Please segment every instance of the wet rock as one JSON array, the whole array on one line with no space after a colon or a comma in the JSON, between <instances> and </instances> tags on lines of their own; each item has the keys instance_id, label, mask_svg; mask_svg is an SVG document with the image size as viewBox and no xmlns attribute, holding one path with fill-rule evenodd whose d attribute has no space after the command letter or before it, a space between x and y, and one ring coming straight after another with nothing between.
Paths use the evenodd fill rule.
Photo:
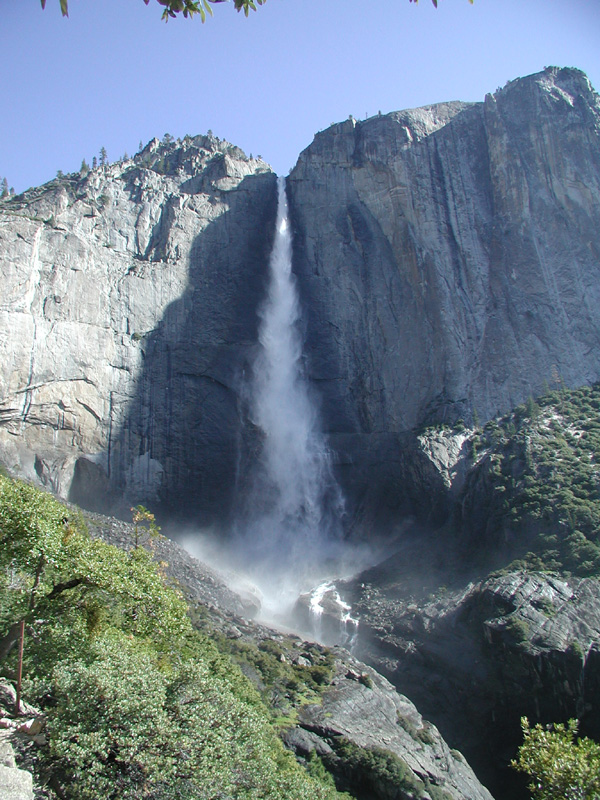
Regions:
<instances>
[{"instance_id":1,"label":"wet rock","mask_svg":"<svg viewBox=\"0 0 600 800\"><path fill-rule=\"evenodd\" d=\"M520 741L520 716L547 723L578 716L584 733L598 737L598 691L600 687L600 582L596 579L571 578L565 579L543 574L514 572L458 587L417 590L418 579L402 591L385 583L381 566L376 600L355 598L361 618L361 630L356 653L383 672L401 692L406 693L440 729L446 741L463 752L479 776L497 797L521 797L522 787L506 768ZM364 581L357 585L360 594L367 586Z\"/></svg>"},{"instance_id":2,"label":"wet rock","mask_svg":"<svg viewBox=\"0 0 600 800\"><path fill-rule=\"evenodd\" d=\"M343 600L334 582L326 582L316 587L310 592L300 595L295 605L293 616L298 629L309 635L313 636L319 641L329 645L340 644L350 647L358 631L358 620L353 617L351 611L351 606Z\"/></svg>"}]
</instances>

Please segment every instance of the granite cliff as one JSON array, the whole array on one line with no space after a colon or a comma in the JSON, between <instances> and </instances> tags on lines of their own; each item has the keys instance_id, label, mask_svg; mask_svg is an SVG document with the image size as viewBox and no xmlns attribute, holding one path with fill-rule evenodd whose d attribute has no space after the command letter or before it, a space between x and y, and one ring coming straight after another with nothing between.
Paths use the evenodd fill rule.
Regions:
<instances>
[{"instance_id":1,"label":"granite cliff","mask_svg":"<svg viewBox=\"0 0 600 800\"><path fill-rule=\"evenodd\" d=\"M570 387L596 380L600 367L598 337L600 278L600 102L583 73L570 69L548 69L541 73L511 82L481 103L446 103L357 121L351 118L318 134L301 156L289 179L292 212L296 226L296 260L306 303L307 357L322 397L324 420L357 504L398 514L391 501L408 507L405 452L419 452L397 434L432 423L485 421L536 394L558 373Z\"/></svg>"},{"instance_id":2,"label":"granite cliff","mask_svg":"<svg viewBox=\"0 0 600 800\"><path fill-rule=\"evenodd\" d=\"M151 142L134 159L59 179L3 203L0 224L2 270L1 415L0 446L2 461L18 473L47 485L56 493L92 507L120 509L123 496L174 510L180 502L199 520L210 519L232 499L238 447L238 383L256 339L256 306L260 300L275 208L275 177L264 162L247 158L240 149L209 135L189 138L178 144Z\"/></svg>"},{"instance_id":3,"label":"granite cliff","mask_svg":"<svg viewBox=\"0 0 600 800\"><path fill-rule=\"evenodd\" d=\"M317 135L287 179L295 231L295 266L305 310L307 364L354 520L387 522L422 506L418 444L411 430L426 423L490 418L539 391L555 372L570 386L600 378L600 239L600 103L583 72L551 68L511 83L480 103L449 103L337 124ZM133 159L56 180L0 204L0 257L2 264L0 390L0 458L8 466L85 505L114 510L141 501L203 522L224 521L256 445L256 432L244 413L243 376L253 354L276 200L275 177L264 162L246 157L239 149L210 135L168 143L153 141Z\"/></svg>"}]
</instances>

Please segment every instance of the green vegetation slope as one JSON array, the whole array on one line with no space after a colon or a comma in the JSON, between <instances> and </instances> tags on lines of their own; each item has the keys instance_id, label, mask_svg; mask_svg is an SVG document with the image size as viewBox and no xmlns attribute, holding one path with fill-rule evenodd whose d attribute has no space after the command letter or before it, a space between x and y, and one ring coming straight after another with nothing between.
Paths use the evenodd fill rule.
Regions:
<instances>
[{"instance_id":1,"label":"green vegetation slope","mask_svg":"<svg viewBox=\"0 0 600 800\"><path fill-rule=\"evenodd\" d=\"M47 745L38 750L38 777L56 796L70 800L110 800L248 798L331 800L341 795L321 780L310 776L282 746L260 697L231 659L219 652L211 640L193 629L182 596L166 581L150 552L132 542L128 552L89 537L82 518L47 494L0 475L0 673L13 679L17 671L20 622L26 623L22 682L26 699L42 708L47 718Z\"/></svg>"},{"instance_id":2,"label":"green vegetation slope","mask_svg":"<svg viewBox=\"0 0 600 800\"><path fill-rule=\"evenodd\" d=\"M475 463L467 483L461 505L462 523L473 542L475 536L482 545L518 554L518 560L510 565L512 569L525 568L584 577L600 576L600 384L577 389L550 392L535 400L531 399L501 419L489 423L471 439Z\"/></svg>"}]
</instances>

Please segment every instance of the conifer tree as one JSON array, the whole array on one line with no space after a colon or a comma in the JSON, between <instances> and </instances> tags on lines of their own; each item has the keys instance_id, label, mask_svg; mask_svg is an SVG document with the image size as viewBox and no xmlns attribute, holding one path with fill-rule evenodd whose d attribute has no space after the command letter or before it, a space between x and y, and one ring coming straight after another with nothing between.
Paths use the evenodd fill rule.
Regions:
<instances>
[{"instance_id":1,"label":"conifer tree","mask_svg":"<svg viewBox=\"0 0 600 800\"><path fill-rule=\"evenodd\" d=\"M3 199L9 195L8 186L8 182L6 177L5 176L2 180L1 185L1 195L0 195Z\"/></svg>"},{"instance_id":2,"label":"conifer tree","mask_svg":"<svg viewBox=\"0 0 600 800\"><path fill-rule=\"evenodd\" d=\"M96 156L94 156L92 162L92 169L96 169L97 165L97 160Z\"/></svg>"},{"instance_id":3,"label":"conifer tree","mask_svg":"<svg viewBox=\"0 0 600 800\"><path fill-rule=\"evenodd\" d=\"M83 157L80 169L80 173L83 177L85 175L89 172L89 166L86 161Z\"/></svg>"},{"instance_id":4,"label":"conifer tree","mask_svg":"<svg viewBox=\"0 0 600 800\"><path fill-rule=\"evenodd\" d=\"M107 152L104 146L102 146L100 150L100 166L102 166L106 165L107 161Z\"/></svg>"}]
</instances>

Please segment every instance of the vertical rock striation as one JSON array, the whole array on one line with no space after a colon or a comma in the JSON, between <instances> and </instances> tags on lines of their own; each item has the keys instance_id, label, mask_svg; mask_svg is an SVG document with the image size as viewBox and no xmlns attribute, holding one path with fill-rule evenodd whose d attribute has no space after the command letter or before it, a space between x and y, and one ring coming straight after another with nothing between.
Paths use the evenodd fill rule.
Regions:
<instances>
[{"instance_id":1,"label":"vertical rock striation","mask_svg":"<svg viewBox=\"0 0 600 800\"><path fill-rule=\"evenodd\" d=\"M296 264L306 303L308 355L312 377L321 390L325 423L339 456L340 470L357 496L365 496L367 480L358 474L379 475L380 496L401 494L400 473L381 452L396 448L397 433L427 423L492 418L561 377L568 385L581 385L600 377L600 100L579 70L550 68L541 73L512 82L480 104L447 103L375 117L361 122L351 119L321 132L301 155L289 179L291 208L296 227Z\"/></svg>"},{"instance_id":2,"label":"vertical rock striation","mask_svg":"<svg viewBox=\"0 0 600 800\"><path fill-rule=\"evenodd\" d=\"M385 521L416 510L429 493L419 476L428 472L413 429L430 422L487 419L559 380L575 386L600 378L600 100L579 70L551 68L511 83L481 103L448 103L338 124L319 134L302 154L287 183L295 235L294 267L304 308L308 368L354 519ZM257 433L245 420L240 380L257 344L257 309L262 299L276 204L275 176L264 163L209 135L172 143L152 142L134 159L58 180L0 203L0 461L84 505L113 510L120 499L153 503L207 522L222 517L257 445Z\"/></svg>"},{"instance_id":3,"label":"vertical rock striation","mask_svg":"<svg viewBox=\"0 0 600 800\"><path fill-rule=\"evenodd\" d=\"M0 459L11 468L88 507L114 510L121 502L155 502L172 511L183 505L210 520L226 506L233 489L239 432L237 381L256 339L256 309L261 293L276 203L275 176L264 162L247 158L240 149L210 136L198 136L178 144L153 141L133 159L57 180L0 205L0 250L2 262L0 313Z\"/></svg>"}]
</instances>

